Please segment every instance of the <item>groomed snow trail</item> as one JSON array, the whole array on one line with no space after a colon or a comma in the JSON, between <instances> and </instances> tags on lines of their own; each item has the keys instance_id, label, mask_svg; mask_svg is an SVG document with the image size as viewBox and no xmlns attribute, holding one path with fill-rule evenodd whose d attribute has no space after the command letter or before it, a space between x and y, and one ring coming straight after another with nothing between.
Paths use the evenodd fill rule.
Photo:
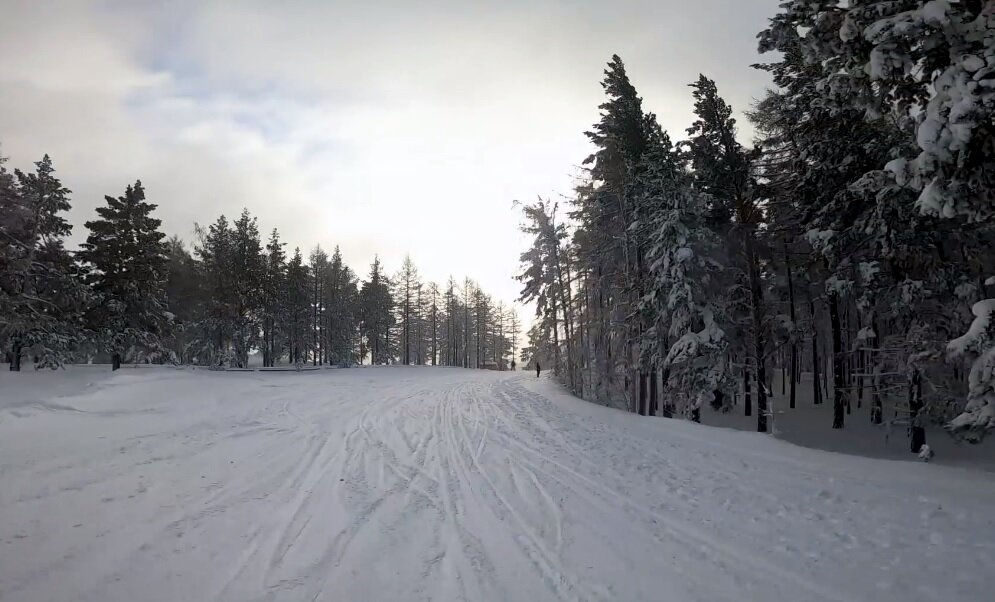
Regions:
<instances>
[{"instance_id":1,"label":"groomed snow trail","mask_svg":"<svg viewBox=\"0 0 995 602\"><path fill-rule=\"evenodd\" d=\"M128 368L114 374L80 368L62 372L0 375L0 601L231 600L463 600L848 601L985 600L991 595L991 567L995 566L995 486L989 474L926 465L858 458L796 447L767 437L668 420L643 418L576 400L534 375L433 368L369 368L301 373L221 373Z\"/></svg>"}]
</instances>

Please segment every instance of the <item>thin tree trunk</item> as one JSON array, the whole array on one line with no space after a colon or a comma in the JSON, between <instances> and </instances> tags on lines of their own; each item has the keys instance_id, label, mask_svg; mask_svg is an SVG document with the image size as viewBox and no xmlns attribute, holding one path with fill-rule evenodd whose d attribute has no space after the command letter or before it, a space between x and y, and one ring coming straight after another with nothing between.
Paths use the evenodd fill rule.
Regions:
<instances>
[{"instance_id":1,"label":"thin tree trunk","mask_svg":"<svg viewBox=\"0 0 995 602\"><path fill-rule=\"evenodd\" d=\"M859 410L862 406L864 391L864 383L867 364L867 358L866 351L861 348L857 350L857 369L858 373L857 380L857 407Z\"/></svg>"},{"instance_id":2,"label":"thin tree trunk","mask_svg":"<svg viewBox=\"0 0 995 602\"><path fill-rule=\"evenodd\" d=\"M648 415L647 400L647 376L645 372L640 372L638 379L638 414L643 416Z\"/></svg>"},{"instance_id":3,"label":"thin tree trunk","mask_svg":"<svg viewBox=\"0 0 995 602\"><path fill-rule=\"evenodd\" d=\"M19 338L15 338L12 343L12 347L10 360L9 371L19 372L21 368L22 346L21 342Z\"/></svg>"},{"instance_id":4,"label":"thin tree trunk","mask_svg":"<svg viewBox=\"0 0 995 602\"><path fill-rule=\"evenodd\" d=\"M752 416L752 401L749 371L748 367L744 367L743 372L744 394L744 398L745 416Z\"/></svg>"},{"instance_id":5,"label":"thin tree trunk","mask_svg":"<svg viewBox=\"0 0 995 602\"><path fill-rule=\"evenodd\" d=\"M753 326L753 337L757 384L757 432L767 432L767 405L765 353L765 344L763 330L764 306L762 284L760 278L759 267L754 246L753 233L749 232L746 239L747 259L749 263L748 270L751 293L751 311Z\"/></svg>"},{"instance_id":6,"label":"thin tree trunk","mask_svg":"<svg viewBox=\"0 0 995 602\"><path fill-rule=\"evenodd\" d=\"M654 416L658 415L658 374L655 369L650 372L650 404L649 415Z\"/></svg>"},{"instance_id":7,"label":"thin tree trunk","mask_svg":"<svg viewBox=\"0 0 995 602\"><path fill-rule=\"evenodd\" d=\"M794 291L792 273L789 254L786 239L784 242L784 252L789 298L789 315L792 325L792 336L790 348L791 364L791 383L789 401L789 407L793 409L796 407L796 380L798 377L798 351L795 333L797 332L797 328Z\"/></svg>"},{"instance_id":8,"label":"thin tree trunk","mask_svg":"<svg viewBox=\"0 0 995 602\"><path fill-rule=\"evenodd\" d=\"M568 365L567 376L568 381L571 391L576 391L576 385L574 375L573 357L572 350L573 332L572 319L568 299L568 295L569 291L567 287L569 278L564 282L563 268L560 260L558 243L555 239L552 243L553 249L553 259L556 267L560 302L564 323L567 353L567 361Z\"/></svg>"},{"instance_id":9,"label":"thin tree trunk","mask_svg":"<svg viewBox=\"0 0 995 602\"><path fill-rule=\"evenodd\" d=\"M666 418L673 418L673 398L670 396L666 396L662 401L662 416ZM666 390L666 384L669 379L669 368L664 368L662 371L660 376L662 385Z\"/></svg>"},{"instance_id":10,"label":"thin tree trunk","mask_svg":"<svg viewBox=\"0 0 995 602\"><path fill-rule=\"evenodd\" d=\"M909 403L910 419L911 453L919 453L922 447L926 442L926 438L925 429L923 425L923 419L919 414L923 408L922 397L922 383L921 372L917 367L913 367L911 377L909 383Z\"/></svg>"},{"instance_id":11,"label":"thin tree trunk","mask_svg":"<svg viewBox=\"0 0 995 602\"><path fill-rule=\"evenodd\" d=\"M833 382L834 386L833 397L833 419L832 428L841 430L844 426L845 406L844 359L842 348L842 342L841 323L839 310L838 295L834 292L829 294L829 304L832 335L833 361Z\"/></svg>"},{"instance_id":12,"label":"thin tree trunk","mask_svg":"<svg viewBox=\"0 0 995 602\"><path fill-rule=\"evenodd\" d=\"M871 418L872 423L879 425L883 423L883 405L880 390L880 378L878 375L877 369L875 367L875 375L872 381L872 395Z\"/></svg>"},{"instance_id":13,"label":"thin tree trunk","mask_svg":"<svg viewBox=\"0 0 995 602\"><path fill-rule=\"evenodd\" d=\"M808 300L812 326L811 356L813 377L813 399L814 405L820 405L822 402L822 392L820 378L820 359L818 351L819 345L817 331L818 331L816 318L815 307L810 295Z\"/></svg>"},{"instance_id":14,"label":"thin tree trunk","mask_svg":"<svg viewBox=\"0 0 995 602\"><path fill-rule=\"evenodd\" d=\"M851 396L849 392L853 383L853 365L854 357L852 353L847 352L843 357L844 387L847 392L845 396L845 403L846 415L851 415L852 411L852 405ZM844 323L844 327L841 333L846 337L843 341L843 348L852 350L851 325L849 304L847 304L843 313Z\"/></svg>"}]
</instances>

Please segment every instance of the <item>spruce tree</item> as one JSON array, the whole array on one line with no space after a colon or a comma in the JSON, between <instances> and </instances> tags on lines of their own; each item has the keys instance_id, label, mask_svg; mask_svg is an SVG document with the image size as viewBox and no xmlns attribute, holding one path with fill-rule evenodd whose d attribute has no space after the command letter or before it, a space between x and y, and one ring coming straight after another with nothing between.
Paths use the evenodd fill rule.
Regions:
<instances>
[{"instance_id":1,"label":"spruce tree","mask_svg":"<svg viewBox=\"0 0 995 602\"><path fill-rule=\"evenodd\" d=\"M169 316L166 310L167 248L163 241L165 235L159 231L161 221L151 216L157 205L146 201L143 185L139 181L128 187L122 197L105 196L106 206L96 208L99 218L85 223L90 232L77 257L90 268L87 280L100 301L89 312L88 321L102 348L112 356L112 370L117 370L126 355L153 357L161 355L165 351L162 342L169 329Z\"/></svg>"},{"instance_id":2,"label":"spruce tree","mask_svg":"<svg viewBox=\"0 0 995 602\"><path fill-rule=\"evenodd\" d=\"M45 155L36 165L33 174L15 170L13 175L5 170L0 159L0 278L0 341L4 341L12 372L20 370L22 358L28 353L35 358L35 368L62 366L86 342L82 316L90 300L89 291L83 286L80 270L64 247L63 240L73 229L63 215L70 209L69 192L54 174L55 170L49 157Z\"/></svg>"}]
</instances>

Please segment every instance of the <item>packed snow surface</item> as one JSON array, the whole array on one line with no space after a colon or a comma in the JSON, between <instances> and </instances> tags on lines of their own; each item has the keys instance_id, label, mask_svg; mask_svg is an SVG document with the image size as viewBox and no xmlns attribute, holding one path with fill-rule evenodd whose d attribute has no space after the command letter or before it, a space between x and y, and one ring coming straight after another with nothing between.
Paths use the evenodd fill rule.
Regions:
<instances>
[{"instance_id":1,"label":"packed snow surface","mask_svg":"<svg viewBox=\"0 0 995 602\"><path fill-rule=\"evenodd\" d=\"M0 375L0 599L5 601L130 600L454 600L853 601L990 600L995 559L995 481L986 473L918 463L869 459L802 448L765 436L658 418L645 418L593 405L568 396L553 382L533 375L436 368L368 368L297 373L214 373L200 370L75 368L67 371Z\"/></svg>"}]
</instances>

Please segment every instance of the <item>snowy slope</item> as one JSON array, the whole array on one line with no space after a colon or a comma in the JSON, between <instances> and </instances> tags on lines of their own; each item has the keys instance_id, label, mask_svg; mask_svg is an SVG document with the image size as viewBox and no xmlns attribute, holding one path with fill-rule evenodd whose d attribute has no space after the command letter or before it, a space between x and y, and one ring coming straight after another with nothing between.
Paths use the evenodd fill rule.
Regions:
<instances>
[{"instance_id":1,"label":"snowy slope","mask_svg":"<svg viewBox=\"0 0 995 602\"><path fill-rule=\"evenodd\" d=\"M93 369L0 375L0 600L668 600L847 601L990 600L990 568L995 565L995 484L990 474L929 465L860 458L801 448L764 436L618 412L575 400L551 382L520 374L427 368L366 368L306 373L232 373L125 369L113 375Z\"/></svg>"}]
</instances>

